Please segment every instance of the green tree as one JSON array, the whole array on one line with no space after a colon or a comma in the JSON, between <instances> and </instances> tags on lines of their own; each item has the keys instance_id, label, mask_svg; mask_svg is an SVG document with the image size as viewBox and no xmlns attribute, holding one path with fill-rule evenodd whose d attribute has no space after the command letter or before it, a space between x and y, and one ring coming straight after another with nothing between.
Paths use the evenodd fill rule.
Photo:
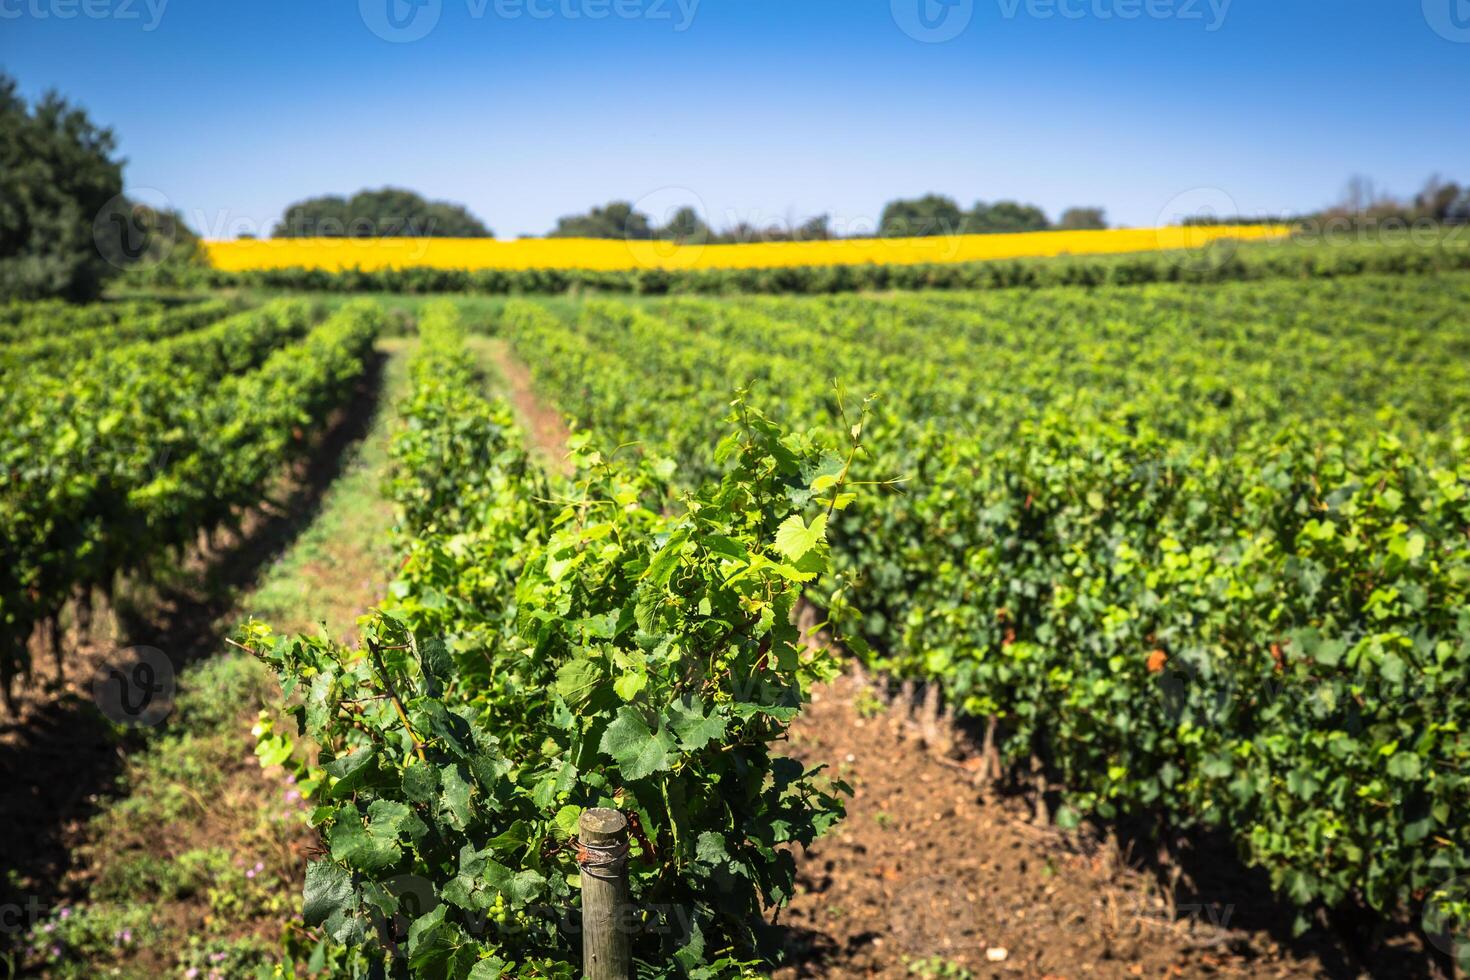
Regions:
<instances>
[{"instance_id":1,"label":"green tree","mask_svg":"<svg viewBox=\"0 0 1470 980\"><path fill-rule=\"evenodd\" d=\"M1051 226L1044 212L1038 207L1011 201L1001 201L991 204L980 201L966 216L961 229L966 233L974 234L995 233L1013 233L1046 230Z\"/></svg>"},{"instance_id":2,"label":"green tree","mask_svg":"<svg viewBox=\"0 0 1470 980\"><path fill-rule=\"evenodd\" d=\"M559 219L556 229L550 233L549 237L565 237L640 240L655 238L654 229L647 214L634 210L632 203L624 201L614 201L602 207L594 207L587 214L565 216Z\"/></svg>"},{"instance_id":3,"label":"green tree","mask_svg":"<svg viewBox=\"0 0 1470 980\"><path fill-rule=\"evenodd\" d=\"M1081 230L1104 230L1108 228L1104 209L1099 207L1071 207L1063 212L1056 226L1058 230L1076 231Z\"/></svg>"},{"instance_id":4,"label":"green tree","mask_svg":"<svg viewBox=\"0 0 1470 980\"><path fill-rule=\"evenodd\" d=\"M99 251L97 231L111 228L110 214L125 219L121 202L122 163L113 156L117 145L110 129L96 127L83 110L73 107L55 93L48 93L31 108L18 94L14 79L0 74L0 299L32 299L55 296L79 300L95 298L108 276L119 270Z\"/></svg>"},{"instance_id":5,"label":"green tree","mask_svg":"<svg viewBox=\"0 0 1470 980\"><path fill-rule=\"evenodd\" d=\"M830 215L822 214L809 219L797 227L792 234L793 239L797 241L825 241L837 237L833 234L830 224Z\"/></svg>"},{"instance_id":6,"label":"green tree","mask_svg":"<svg viewBox=\"0 0 1470 980\"><path fill-rule=\"evenodd\" d=\"M432 237L463 238L494 237L489 228L461 205L440 201L430 201L415 192L399 188L386 187L381 189L360 191L349 198L329 195L304 200L291 205L271 233L276 237Z\"/></svg>"},{"instance_id":7,"label":"green tree","mask_svg":"<svg viewBox=\"0 0 1470 980\"><path fill-rule=\"evenodd\" d=\"M901 199L890 202L885 208L880 219L879 232L880 237L908 237L953 234L959 232L967 217L954 199L945 196L931 194L917 199Z\"/></svg>"},{"instance_id":8,"label":"green tree","mask_svg":"<svg viewBox=\"0 0 1470 980\"><path fill-rule=\"evenodd\" d=\"M1450 220L1458 202L1464 198L1467 192L1456 183L1443 181L1437 174L1427 180L1423 188L1414 200L1413 217L1439 222Z\"/></svg>"},{"instance_id":9,"label":"green tree","mask_svg":"<svg viewBox=\"0 0 1470 980\"><path fill-rule=\"evenodd\" d=\"M1470 188L1466 188L1457 199L1450 204L1445 214L1444 221L1449 224L1470 224Z\"/></svg>"},{"instance_id":10,"label":"green tree","mask_svg":"<svg viewBox=\"0 0 1470 980\"><path fill-rule=\"evenodd\" d=\"M746 221L740 221L717 234L712 234L711 242L723 244L744 244L751 243L825 241L837 237L831 229L829 214L822 214L810 218L799 224L772 224L763 228Z\"/></svg>"},{"instance_id":11,"label":"green tree","mask_svg":"<svg viewBox=\"0 0 1470 980\"><path fill-rule=\"evenodd\" d=\"M206 265L207 261L199 238L187 224L180 212L159 210L145 204L129 202L127 206L133 227L142 234L141 252L131 257L131 262L140 265Z\"/></svg>"},{"instance_id":12,"label":"green tree","mask_svg":"<svg viewBox=\"0 0 1470 980\"><path fill-rule=\"evenodd\" d=\"M691 244L702 244L710 241L713 236L711 230L694 208L686 206L679 209L671 218L668 223L657 231L656 238Z\"/></svg>"}]
</instances>

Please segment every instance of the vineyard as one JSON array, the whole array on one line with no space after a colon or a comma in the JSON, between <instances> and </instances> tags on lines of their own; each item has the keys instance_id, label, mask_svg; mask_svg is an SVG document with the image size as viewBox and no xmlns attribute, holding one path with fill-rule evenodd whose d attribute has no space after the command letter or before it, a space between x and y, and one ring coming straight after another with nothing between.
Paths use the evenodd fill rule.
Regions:
<instances>
[{"instance_id":1,"label":"vineyard","mask_svg":"<svg viewBox=\"0 0 1470 980\"><path fill-rule=\"evenodd\" d=\"M1221 0L889 0L792 4L689 0L359 0L355 3L0 2L0 501L0 980L1470 980L1470 129L1463 126L1470 0L1322 5ZM1371 68L1346 70L1342 52L1372 52Z\"/></svg>"},{"instance_id":2,"label":"vineyard","mask_svg":"<svg viewBox=\"0 0 1470 980\"><path fill-rule=\"evenodd\" d=\"M359 376L380 321L373 306L350 306L313 327L320 314L301 301L282 301L227 317L222 303L162 314L125 310L108 326L108 311L77 317L77 332L58 339L22 341L6 348L27 368L55 367L10 375L0 407L5 482L0 497L7 560L0 576L0 690L10 702L15 680L30 669L29 640L38 626L45 626L60 657L59 615L70 601L85 611L94 592L109 593L119 574L137 574L238 517L241 509L258 501L270 477L306 447L305 431L319 421ZM11 329L18 338L40 332L45 315L18 319Z\"/></svg>"},{"instance_id":3,"label":"vineyard","mask_svg":"<svg viewBox=\"0 0 1470 980\"><path fill-rule=\"evenodd\" d=\"M732 381L819 434L844 431L854 395L880 393L853 476L868 481L902 478L901 493L867 493L829 525L836 580L812 588L876 668L936 681L965 713L985 719L1002 763L1042 761L1063 789L1058 821L1150 811L1168 823L1227 827L1249 863L1267 869L1274 887L1302 906L1360 895L1375 909L1392 909L1468 868L1470 854L1460 833L1467 763L1465 681L1470 647L1470 500L1466 401L1470 372L1464 317L1470 278L1421 281L1366 278L1306 289L1294 284L1064 293L846 299L509 306L500 327L559 404L616 443L635 443L682 460L686 479L706 478Z\"/></svg>"},{"instance_id":4,"label":"vineyard","mask_svg":"<svg viewBox=\"0 0 1470 980\"><path fill-rule=\"evenodd\" d=\"M391 300L210 295L0 308L0 535L0 675L11 720L41 713L45 651L59 681L94 620L132 587L229 553L276 492L382 380L382 470L347 475L390 510L382 568L349 568L370 594L326 629L283 628L246 596L219 637L270 671L247 682L178 661L187 719L216 694L226 752L240 753L235 711L253 718L251 769L281 775L294 809L271 817L281 856L229 874L247 903L170 865L81 876L70 901L30 925L10 963L44 975L472 978L583 976L582 897L602 867L577 838L584 814L605 808L629 819L627 939L638 977L758 977L791 961L793 941L779 910L813 891L810 850L842 836L860 793L842 759L804 756L803 718L857 670L890 705L923 691L965 744L962 790L1019 794L1056 839L1093 840L1126 823L1160 845L1167 889L1179 880L1168 850L1184 835L1214 833L1295 919L1291 932L1424 919L1438 943L1470 924L1465 806L1470 783L1470 274L1453 248L1392 246L1302 276L1296 253L1252 252L1182 282L1109 271L1079 284L948 282L943 289L876 293L814 287L815 296L576 296ZM186 950L130 951L135 929L191 931L152 905L103 912L102 895L209 903ZM156 830L182 839L212 818L206 799ZM529 411L568 419L569 437L544 440ZM915 958L891 974L980 975ZM167 728L148 752L184 752L193 736ZM306 621L339 597L301 589ZM229 920L249 923L233 946L214 934ZM384 344L398 316L412 318L412 337ZM342 563L330 532L313 567ZM1007 950L981 950L999 976Z\"/></svg>"}]
</instances>

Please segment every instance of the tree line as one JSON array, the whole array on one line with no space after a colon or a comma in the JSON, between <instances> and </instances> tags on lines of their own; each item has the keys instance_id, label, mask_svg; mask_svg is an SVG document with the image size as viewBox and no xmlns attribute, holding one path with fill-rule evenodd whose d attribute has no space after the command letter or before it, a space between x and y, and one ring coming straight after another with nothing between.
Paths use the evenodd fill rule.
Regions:
<instances>
[{"instance_id":1,"label":"tree line","mask_svg":"<svg viewBox=\"0 0 1470 980\"><path fill-rule=\"evenodd\" d=\"M734 244L787 241L823 241L841 237L896 237L1040 231L1054 228L1067 230L1106 229L1104 209L1093 207L1069 208L1054 225L1038 206L1011 201L979 202L967 211L950 198L931 194L917 199L892 201L885 207L875 232L857 236L844 236L833 227L830 215L822 214L797 222L759 225L743 220L717 231L693 207L678 208L662 223L627 201L613 201L581 213L563 216L545 237L632 240L666 240L689 244ZM463 207L445 202L432 202L401 188L359 192L351 197L323 196L294 203L272 233L274 237L493 237L493 233Z\"/></svg>"},{"instance_id":2,"label":"tree line","mask_svg":"<svg viewBox=\"0 0 1470 980\"><path fill-rule=\"evenodd\" d=\"M291 205L272 231L272 237L425 237L468 238L493 237L493 232L478 218L461 205L442 201L430 201L410 190L385 187L377 190L362 190L348 197L328 195L307 199Z\"/></svg>"},{"instance_id":3,"label":"tree line","mask_svg":"<svg viewBox=\"0 0 1470 980\"><path fill-rule=\"evenodd\" d=\"M870 237L875 234L844 236L832 228L831 215L823 214L802 221L759 226L743 221L716 231L691 207L680 208L661 226L627 201L616 201L584 213L562 217L548 237L570 237L665 240L696 244L740 244L753 242L820 241L843 237ZM952 198L931 194L919 198L894 200L885 206L875 233L878 238L1036 231L1057 228L1073 230L1107 228L1102 208L1072 208L1054 225L1039 207L1012 201L978 202L966 212Z\"/></svg>"},{"instance_id":4,"label":"tree line","mask_svg":"<svg viewBox=\"0 0 1470 980\"><path fill-rule=\"evenodd\" d=\"M1410 197L1399 197L1379 189L1371 178L1357 174L1348 181L1338 201L1315 217L1326 220L1348 221L1357 224L1381 224L1394 222L1447 224L1458 225L1470 223L1470 184L1462 185L1436 174L1430 176L1419 191Z\"/></svg>"},{"instance_id":5,"label":"tree line","mask_svg":"<svg viewBox=\"0 0 1470 980\"><path fill-rule=\"evenodd\" d=\"M1255 216L1235 215L1204 215L1185 218L1182 225L1223 225L1277 223L1293 224L1305 231L1356 228L1367 230L1390 230L1409 226L1444 225L1457 226L1470 224L1470 184L1462 185L1435 174L1427 178L1420 191L1408 197L1398 196L1380 189L1372 178L1357 174L1349 179L1336 201L1316 211L1295 215Z\"/></svg>"}]
</instances>

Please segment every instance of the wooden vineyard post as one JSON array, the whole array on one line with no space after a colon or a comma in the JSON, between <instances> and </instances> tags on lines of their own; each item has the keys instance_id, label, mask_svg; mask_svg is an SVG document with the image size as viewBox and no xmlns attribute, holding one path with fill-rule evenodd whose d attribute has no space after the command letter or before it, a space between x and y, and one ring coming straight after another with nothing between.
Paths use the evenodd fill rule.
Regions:
<instances>
[{"instance_id":1,"label":"wooden vineyard post","mask_svg":"<svg viewBox=\"0 0 1470 980\"><path fill-rule=\"evenodd\" d=\"M630 935L632 921L627 874L628 820L615 809L596 808L583 811L579 822L581 853L583 961L586 980L627 980L631 975Z\"/></svg>"}]
</instances>

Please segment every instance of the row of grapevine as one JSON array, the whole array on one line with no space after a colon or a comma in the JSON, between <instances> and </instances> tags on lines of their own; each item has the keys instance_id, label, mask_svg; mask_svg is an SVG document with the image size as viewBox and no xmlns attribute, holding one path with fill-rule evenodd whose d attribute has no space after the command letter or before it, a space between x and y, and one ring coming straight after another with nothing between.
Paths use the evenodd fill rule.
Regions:
<instances>
[{"instance_id":1,"label":"row of grapevine","mask_svg":"<svg viewBox=\"0 0 1470 980\"><path fill-rule=\"evenodd\" d=\"M393 493L406 559L386 606L366 619L357 649L322 639L274 637L263 623L247 624L241 638L280 673L301 732L320 748L320 764L301 773L329 853L307 869L305 917L330 939L314 962L332 961L350 975L474 978L579 976L577 819L585 807L616 807L637 820L629 872L638 921L628 923L641 975L713 977L742 973L763 954L762 911L790 898L796 871L787 847L810 841L841 815L836 786L771 751L829 661L801 644L791 614L802 588L826 572L825 514L849 503L835 475L840 467L740 403L719 449L720 478L672 500L667 464L603 456L584 440L577 443L572 476L550 480L529 458L506 405L484 398L453 305L427 309L394 451ZM293 738L269 731L269 757L285 758Z\"/></svg>"},{"instance_id":2,"label":"row of grapevine","mask_svg":"<svg viewBox=\"0 0 1470 980\"><path fill-rule=\"evenodd\" d=\"M381 312L370 304L352 304L307 334L316 313L301 301L281 301L178 337L121 346L87 362L87 371L23 376L0 399L0 526L7 561L0 571L0 683L8 697L15 676L29 669L28 642L37 623L55 619L71 597L87 603L94 587L109 591L117 574L137 571L194 539L197 532L234 521L240 508L256 501L271 475L305 448L304 438L364 370L365 356L381 324Z\"/></svg>"},{"instance_id":3,"label":"row of grapevine","mask_svg":"<svg viewBox=\"0 0 1470 980\"><path fill-rule=\"evenodd\" d=\"M158 312L136 315L98 326L68 329L64 327L34 338L8 343L0 347L0 377L20 370L77 373L90 370L89 362L92 358L110 356L111 349L124 344L159 340L191 332L223 318L238 307L228 301L212 300Z\"/></svg>"},{"instance_id":4,"label":"row of grapevine","mask_svg":"<svg viewBox=\"0 0 1470 980\"><path fill-rule=\"evenodd\" d=\"M161 309L156 303L135 301L130 302L78 305L56 300L13 302L0 307L0 343L14 343L79 331L95 329L158 313Z\"/></svg>"},{"instance_id":5,"label":"row of grapevine","mask_svg":"<svg viewBox=\"0 0 1470 980\"><path fill-rule=\"evenodd\" d=\"M636 269L609 271L582 269L456 269L423 267L328 270L296 267L235 272L168 265L139 269L132 276L151 287L280 289L343 292L549 294L587 291L646 295L760 293L828 294L891 289L923 290L1028 289L1065 285L1093 286L1165 282L1203 283L1284 278L1328 279L1372 273L1414 275L1470 269L1470 244L1458 234L1452 239L1426 244L1392 240L1366 244L1341 244L1318 240L1272 245L1222 243L1207 250L903 265L878 264L739 269Z\"/></svg>"},{"instance_id":6,"label":"row of grapevine","mask_svg":"<svg viewBox=\"0 0 1470 980\"><path fill-rule=\"evenodd\" d=\"M1280 892L1305 907L1360 898L1379 910L1406 906L1470 867L1462 817L1470 766L1470 431L1466 315L1470 280L1446 279L1120 290L821 300L674 301L642 307L603 301L570 308L510 303L501 325L548 397L607 438L673 454L690 474L709 471L710 419L735 385L750 383L799 422L842 435L841 396L820 381L882 397L857 468L863 479L904 478L904 493L867 497L831 524L833 562L854 584L834 613L871 641L873 663L897 674L936 680L967 713L997 719L1003 754L1014 763L1044 757L1065 786L1064 822L1086 815L1158 814L1176 825L1222 827Z\"/></svg>"}]
</instances>

